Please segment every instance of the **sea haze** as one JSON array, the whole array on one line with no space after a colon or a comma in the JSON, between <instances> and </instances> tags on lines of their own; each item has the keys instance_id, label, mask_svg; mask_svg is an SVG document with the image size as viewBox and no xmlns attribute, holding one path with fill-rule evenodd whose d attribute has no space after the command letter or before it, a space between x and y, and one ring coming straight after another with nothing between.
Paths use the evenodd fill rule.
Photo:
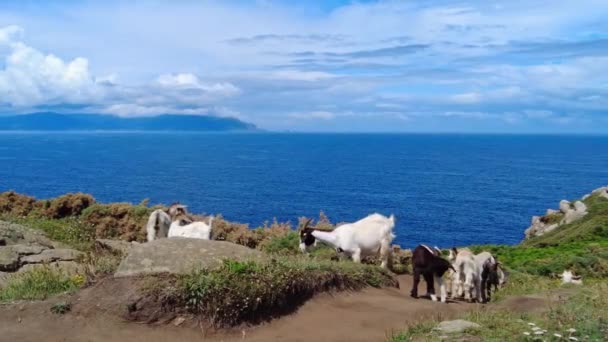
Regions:
<instances>
[{"instance_id":1,"label":"sea haze","mask_svg":"<svg viewBox=\"0 0 608 342\"><path fill-rule=\"evenodd\" d=\"M376 211L387 215L393 213L397 216L396 242L408 247L423 242L443 247L487 243L516 243L520 241L532 215L542 214L548 207L556 207L560 199L575 199L597 187L608 184L608 137L590 136L393 135L387 134L159 133L0 133L0 190L11 189L41 198L53 197L68 192L87 192L103 202L127 201L136 202L148 197L152 203L182 202L198 213L221 213L229 220L249 223L253 228L276 217L279 221L296 222L299 216L317 216L322 209L333 222L354 221Z\"/></svg>"}]
</instances>

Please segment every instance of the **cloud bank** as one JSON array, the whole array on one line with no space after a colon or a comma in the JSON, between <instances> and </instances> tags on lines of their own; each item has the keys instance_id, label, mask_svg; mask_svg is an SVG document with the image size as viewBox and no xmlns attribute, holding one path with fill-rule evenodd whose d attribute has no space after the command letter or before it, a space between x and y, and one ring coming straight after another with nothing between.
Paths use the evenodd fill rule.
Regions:
<instances>
[{"instance_id":1,"label":"cloud bank","mask_svg":"<svg viewBox=\"0 0 608 342\"><path fill-rule=\"evenodd\" d=\"M553 2L537 0L521 2L432 0L412 2L384 1L314 3L308 2L266 1L247 4L242 2L138 2L116 1L75 3L66 1L36 6L20 6L17 0L0 4L0 100L0 113L25 112L48 109L108 113L124 116L156 115L166 113L234 115L268 129L337 131L602 132L601 126L608 124L608 22L608 3L604 1Z\"/></svg>"}]
</instances>

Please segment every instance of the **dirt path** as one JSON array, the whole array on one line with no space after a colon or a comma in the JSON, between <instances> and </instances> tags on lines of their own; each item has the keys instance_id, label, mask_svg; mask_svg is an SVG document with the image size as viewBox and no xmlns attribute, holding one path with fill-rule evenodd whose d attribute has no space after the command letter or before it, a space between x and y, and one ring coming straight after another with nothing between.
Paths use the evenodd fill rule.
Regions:
<instances>
[{"instance_id":1,"label":"dirt path","mask_svg":"<svg viewBox=\"0 0 608 342\"><path fill-rule=\"evenodd\" d=\"M256 327L221 333L204 333L199 329L182 326L178 327L171 325L151 325L124 322L117 318L101 313L97 315L86 315L68 314L61 316L49 313L50 303L37 303L0 306L0 341L88 341L95 342L136 341L149 342L172 341L368 341L384 341L390 332L401 330L408 324L427 318L437 317L444 319L452 317L459 313L481 307L480 305L457 302L446 304L436 303L426 299L411 299L408 294L411 287L411 276L399 276L400 289L368 289L358 292L319 295L306 303L293 314ZM529 306L538 307L539 302L527 303L522 308Z\"/></svg>"}]
</instances>

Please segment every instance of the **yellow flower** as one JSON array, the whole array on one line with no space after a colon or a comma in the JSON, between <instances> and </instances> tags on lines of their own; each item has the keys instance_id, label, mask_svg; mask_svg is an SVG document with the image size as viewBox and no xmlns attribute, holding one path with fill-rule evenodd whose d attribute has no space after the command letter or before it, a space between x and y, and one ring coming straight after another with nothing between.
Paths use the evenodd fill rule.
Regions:
<instances>
[{"instance_id":1,"label":"yellow flower","mask_svg":"<svg viewBox=\"0 0 608 342\"><path fill-rule=\"evenodd\" d=\"M77 274L75 275L73 275L70 279L72 282L73 283L78 286L82 286L85 282L85 278L83 275Z\"/></svg>"}]
</instances>

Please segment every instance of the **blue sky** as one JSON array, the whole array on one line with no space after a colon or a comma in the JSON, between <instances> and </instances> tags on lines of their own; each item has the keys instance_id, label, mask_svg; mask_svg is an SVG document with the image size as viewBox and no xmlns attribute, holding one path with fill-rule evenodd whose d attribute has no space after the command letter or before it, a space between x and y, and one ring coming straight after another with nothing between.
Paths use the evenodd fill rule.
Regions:
<instances>
[{"instance_id":1,"label":"blue sky","mask_svg":"<svg viewBox=\"0 0 608 342\"><path fill-rule=\"evenodd\" d=\"M51 109L62 112L104 113L125 116L147 116L165 113L234 116L271 130L322 131L485 132L603 133L608 125L608 9L608 0L554 1L431 0L427 1L242 1L17 1L5 0L0 3L0 113L24 113Z\"/></svg>"}]
</instances>

